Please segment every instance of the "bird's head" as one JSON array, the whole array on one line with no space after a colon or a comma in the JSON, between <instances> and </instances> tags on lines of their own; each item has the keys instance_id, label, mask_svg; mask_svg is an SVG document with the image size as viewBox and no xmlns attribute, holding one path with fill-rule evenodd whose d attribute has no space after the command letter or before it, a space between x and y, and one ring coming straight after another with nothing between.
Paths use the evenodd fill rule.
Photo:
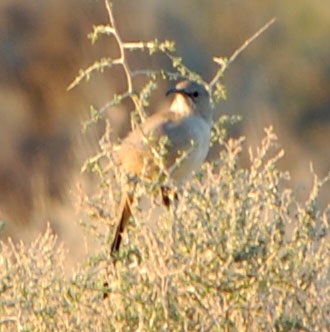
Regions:
<instances>
[{"instance_id":1,"label":"bird's head","mask_svg":"<svg viewBox=\"0 0 330 332\"><path fill-rule=\"evenodd\" d=\"M192 112L201 116L207 121L210 122L212 121L213 109L211 105L209 93L204 86L196 82L191 81L187 80L183 80L176 84L176 87L171 89L167 91L166 96L171 94L175 94L171 107L171 110L184 114L191 114Z\"/></svg>"}]
</instances>

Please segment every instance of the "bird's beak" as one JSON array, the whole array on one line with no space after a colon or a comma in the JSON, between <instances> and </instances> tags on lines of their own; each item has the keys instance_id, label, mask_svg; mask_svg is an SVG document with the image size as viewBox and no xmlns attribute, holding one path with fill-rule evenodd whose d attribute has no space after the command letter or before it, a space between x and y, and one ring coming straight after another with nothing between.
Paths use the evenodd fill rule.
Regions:
<instances>
[{"instance_id":1,"label":"bird's beak","mask_svg":"<svg viewBox=\"0 0 330 332\"><path fill-rule=\"evenodd\" d=\"M166 92L166 96L169 96L170 94L174 94L178 93L182 94L186 94L185 90L181 89L173 88L171 89Z\"/></svg>"}]
</instances>

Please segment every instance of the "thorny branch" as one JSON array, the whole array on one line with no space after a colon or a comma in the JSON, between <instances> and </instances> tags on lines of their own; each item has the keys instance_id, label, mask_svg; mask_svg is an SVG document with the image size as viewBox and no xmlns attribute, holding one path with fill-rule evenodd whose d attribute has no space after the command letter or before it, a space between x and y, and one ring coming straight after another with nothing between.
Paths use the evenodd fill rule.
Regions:
<instances>
[{"instance_id":1,"label":"thorny branch","mask_svg":"<svg viewBox=\"0 0 330 332\"><path fill-rule=\"evenodd\" d=\"M138 111L139 115L142 120L145 118L143 107L141 101L138 97L133 91L132 74L127 61L125 50L125 44L122 40L119 34L117 26L112 10L109 0L105 0L105 3L109 19L110 26L113 28L113 34L117 42L120 52L120 57L125 74L127 82L128 88L128 93L129 93L137 111Z\"/></svg>"},{"instance_id":2,"label":"thorny branch","mask_svg":"<svg viewBox=\"0 0 330 332\"><path fill-rule=\"evenodd\" d=\"M161 43L156 40L147 42L124 42L121 37L113 14L112 5L109 0L104 0L109 20L109 25L100 25L94 28L92 40L95 40L97 35L101 33L114 36L119 48L120 55L117 59L105 58L96 62L86 69L80 72L73 82L69 85L68 90L72 89L84 79L88 79L93 71L101 71L114 65L121 65L124 69L127 85L127 91L123 94L124 98L116 98L102 107L98 114L103 114L104 110L116 104L123 99L127 97L131 99L142 121L146 118L141 97L134 91L133 82L133 78L140 75L144 75L153 79L158 75L166 79L171 79L186 78L197 81L204 85L214 97L213 103L219 99L223 98L223 86L218 82L228 68L244 50L275 22L277 18L273 18L269 21L247 40L237 49L232 54L229 59L220 57L214 57L213 59L220 67L209 83L205 82L201 76L184 65L181 58L172 54L174 50L174 43L170 41L166 41ZM150 55L159 50L166 55L171 62L175 72L170 72L166 70L131 70L127 60L126 52L133 50L149 50Z\"/></svg>"}]
</instances>

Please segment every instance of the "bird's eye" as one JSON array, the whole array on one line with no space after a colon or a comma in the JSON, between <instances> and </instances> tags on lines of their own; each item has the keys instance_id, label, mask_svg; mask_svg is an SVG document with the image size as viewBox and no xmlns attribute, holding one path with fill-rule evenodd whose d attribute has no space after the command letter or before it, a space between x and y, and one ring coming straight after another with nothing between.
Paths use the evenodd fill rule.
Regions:
<instances>
[{"instance_id":1,"label":"bird's eye","mask_svg":"<svg viewBox=\"0 0 330 332\"><path fill-rule=\"evenodd\" d=\"M193 97L196 98L200 95L199 94L196 90L194 93L193 91Z\"/></svg>"}]
</instances>

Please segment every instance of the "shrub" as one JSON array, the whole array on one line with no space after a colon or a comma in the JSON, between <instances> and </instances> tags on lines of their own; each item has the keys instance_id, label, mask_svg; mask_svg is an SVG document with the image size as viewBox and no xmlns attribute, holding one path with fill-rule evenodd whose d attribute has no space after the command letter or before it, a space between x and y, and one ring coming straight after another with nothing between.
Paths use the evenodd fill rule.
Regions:
<instances>
[{"instance_id":1,"label":"shrub","mask_svg":"<svg viewBox=\"0 0 330 332\"><path fill-rule=\"evenodd\" d=\"M125 237L115 266L109 255L110 243L115 226L115 217L123 175L113 161L109 122L101 140L99 153L87 160L82 170L94 172L99 178L98 190L92 195L81 193L81 207L88 217L83 223L88 232L95 235L99 244L99 248L71 273L65 273L63 265L66 254L49 228L31 246L15 245L10 241L0 243L0 331L231 331L327 331L330 325L329 245L327 237L329 226L329 206L322 210L317 206L319 190L330 177L320 180L313 172L314 186L308 200L303 203L298 201L287 184L289 174L278 169L277 162L283 155L272 128L267 128L260 146L250 149L250 165L246 169L240 166L240 154L244 146L244 138L227 139L223 124L236 120L223 117L213 126L213 142L221 145L220 153L214 161L205 163L202 169L185 186L172 189L179 193L179 201L173 199L169 209L161 208L153 199L147 208L143 208L143 199L157 194L160 184L142 179L128 179L137 183L134 190L136 202L132 207L134 217ZM100 110L92 109L91 119L86 125L103 120L104 109L119 104L125 98L132 98L139 118L144 118L144 107L158 77L171 78L186 76L203 80L183 65L181 59L172 55L173 45L168 42L128 43L127 49L148 49L151 53L158 51L167 54L177 72L146 72L150 80L140 94L135 91L132 84L133 73L129 68L123 52L120 60L109 59L98 62L81 74L75 84L95 70L114 65L118 61L125 67L128 90L111 101ZM111 25L95 27L93 38L102 33L114 35L120 46L124 45L117 31L110 4L106 2ZM224 96L224 89L218 81L230 60L215 58L221 67L209 86L213 92L213 99Z\"/></svg>"}]
</instances>

